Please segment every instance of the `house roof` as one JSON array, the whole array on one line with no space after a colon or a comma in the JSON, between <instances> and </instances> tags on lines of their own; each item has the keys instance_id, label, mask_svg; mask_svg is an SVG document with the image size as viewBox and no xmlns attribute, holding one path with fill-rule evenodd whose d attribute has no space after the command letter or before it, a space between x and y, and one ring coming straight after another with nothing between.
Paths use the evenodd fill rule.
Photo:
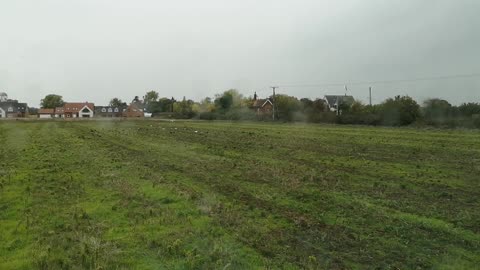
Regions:
<instances>
[{"instance_id":1,"label":"house roof","mask_svg":"<svg viewBox=\"0 0 480 270\"><path fill-rule=\"evenodd\" d=\"M355 101L353 97L354 96L342 95L325 95L325 99L328 105L330 106L334 106L338 104L351 104Z\"/></svg>"},{"instance_id":2,"label":"house roof","mask_svg":"<svg viewBox=\"0 0 480 270\"><path fill-rule=\"evenodd\" d=\"M80 112L86 105L90 110L94 111L95 107L93 103L89 103L83 102L85 103L65 103L63 107L65 113L76 113Z\"/></svg>"},{"instance_id":3,"label":"house roof","mask_svg":"<svg viewBox=\"0 0 480 270\"><path fill-rule=\"evenodd\" d=\"M144 111L145 107L144 105L138 102L135 102L131 103L128 107L128 109L135 109L142 112Z\"/></svg>"},{"instance_id":4,"label":"house roof","mask_svg":"<svg viewBox=\"0 0 480 270\"><path fill-rule=\"evenodd\" d=\"M259 99L255 100L255 101L253 105L254 108L261 108L265 106L265 105L269 103L273 105L271 101L269 100L271 99Z\"/></svg>"},{"instance_id":5,"label":"house roof","mask_svg":"<svg viewBox=\"0 0 480 270\"><path fill-rule=\"evenodd\" d=\"M5 112L12 113L26 113L28 110L28 105L25 103L20 103L16 100L6 100L8 101L0 102L0 106Z\"/></svg>"},{"instance_id":6,"label":"house roof","mask_svg":"<svg viewBox=\"0 0 480 270\"><path fill-rule=\"evenodd\" d=\"M122 107L103 106L102 106L95 106L95 112L98 113L104 113L103 111L105 108L106 112L110 112L108 111L111 110L110 113L116 113L123 112L125 108L125 107L122 106ZM118 111L115 111L116 110Z\"/></svg>"},{"instance_id":7,"label":"house roof","mask_svg":"<svg viewBox=\"0 0 480 270\"><path fill-rule=\"evenodd\" d=\"M59 114L57 113L63 113L64 111L64 107L58 107L56 108L55 109L55 113Z\"/></svg>"},{"instance_id":8,"label":"house roof","mask_svg":"<svg viewBox=\"0 0 480 270\"><path fill-rule=\"evenodd\" d=\"M55 113L55 109L39 109L38 114L53 114Z\"/></svg>"}]
</instances>

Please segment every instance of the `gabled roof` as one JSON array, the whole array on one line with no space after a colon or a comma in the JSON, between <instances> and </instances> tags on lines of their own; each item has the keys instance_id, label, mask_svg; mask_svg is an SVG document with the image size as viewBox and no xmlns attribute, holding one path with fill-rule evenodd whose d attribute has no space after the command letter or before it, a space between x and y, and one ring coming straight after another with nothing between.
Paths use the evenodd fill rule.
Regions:
<instances>
[{"instance_id":1,"label":"gabled roof","mask_svg":"<svg viewBox=\"0 0 480 270\"><path fill-rule=\"evenodd\" d=\"M83 102L85 103L65 103L63 107L65 113L76 113L80 112L86 105L91 111L94 111L95 107L93 103L87 103Z\"/></svg>"},{"instance_id":2,"label":"gabled roof","mask_svg":"<svg viewBox=\"0 0 480 270\"><path fill-rule=\"evenodd\" d=\"M16 100L6 100L8 101L0 102L0 106L5 112L10 113L26 113L28 110L28 105L25 103L20 103Z\"/></svg>"},{"instance_id":3,"label":"gabled roof","mask_svg":"<svg viewBox=\"0 0 480 270\"><path fill-rule=\"evenodd\" d=\"M143 112L145 107L144 105L139 102L135 102L131 103L128 107L130 109L136 109Z\"/></svg>"},{"instance_id":4,"label":"gabled roof","mask_svg":"<svg viewBox=\"0 0 480 270\"><path fill-rule=\"evenodd\" d=\"M255 101L253 105L254 108L262 108L267 104L271 104L273 107L273 103L269 100L271 99L259 99L255 100Z\"/></svg>"},{"instance_id":5,"label":"gabled roof","mask_svg":"<svg viewBox=\"0 0 480 270\"><path fill-rule=\"evenodd\" d=\"M331 106L335 106L338 104L349 104L349 105L353 104L355 100L354 100L353 96L343 95L325 95L325 99L328 105Z\"/></svg>"},{"instance_id":6,"label":"gabled roof","mask_svg":"<svg viewBox=\"0 0 480 270\"><path fill-rule=\"evenodd\" d=\"M116 113L123 112L125 108L126 107L120 106L122 107L105 106L95 106L95 112L98 113L106 113L102 110L106 110L104 111L109 112L110 109L112 111L109 113ZM116 110L118 111L115 111Z\"/></svg>"},{"instance_id":7,"label":"gabled roof","mask_svg":"<svg viewBox=\"0 0 480 270\"><path fill-rule=\"evenodd\" d=\"M145 110L146 106L143 102L139 101L137 102L132 102L131 105L133 104L134 105L138 108L143 110L144 108Z\"/></svg>"}]
</instances>

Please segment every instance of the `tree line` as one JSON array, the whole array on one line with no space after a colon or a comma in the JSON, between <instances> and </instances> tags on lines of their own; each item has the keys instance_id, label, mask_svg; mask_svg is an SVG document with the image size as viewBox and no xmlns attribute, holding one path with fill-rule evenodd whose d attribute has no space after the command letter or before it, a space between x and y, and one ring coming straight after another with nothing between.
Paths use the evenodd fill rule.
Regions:
<instances>
[{"instance_id":1,"label":"tree line","mask_svg":"<svg viewBox=\"0 0 480 270\"><path fill-rule=\"evenodd\" d=\"M446 100L434 98L420 103L408 96L395 96L375 105L366 105L359 101L355 101L351 104L343 103L338 104L334 111L329 108L324 99L299 98L287 95L280 94L275 96L275 117L278 121L289 122L327 123L395 126L426 125L441 127L457 127L480 128L480 103L464 103L458 106L452 105ZM207 97L198 102L184 98L178 101L173 98L161 97L157 91L148 91L141 100L137 95L132 102L139 102L155 117L183 119L224 120L272 121L271 114L259 114L254 110L255 98L245 96L234 89L216 95L212 98ZM54 108L63 105L63 100L61 96L49 95L42 100L42 108ZM129 105L118 98L113 98L109 105L116 108ZM274 97L269 97L272 101Z\"/></svg>"},{"instance_id":2,"label":"tree line","mask_svg":"<svg viewBox=\"0 0 480 270\"><path fill-rule=\"evenodd\" d=\"M375 105L366 105L359 101L355 101L351 104L338 104L339 113L331 110L323 99L298 98L293 96L280 94L275 96L275 118L279 121L292 122L328 123L396 126L419 125L428 125L440 127L457 127L480 128L480 103L464 103L459 106L455 106L442 99L429 99L420 104L410 96L395 96ZM272 121L270 115L259 115L253 110L254 98L244 96L236 90L232 89L216 95L212 98L208 97L198 102L184 99L179 102L165 98L158 100L154 98L148 100L152 114L166 112L174 101L173 112L173 117L182 118L193 118L207 120L251 120Z\"/></svg>"}]
</instances>

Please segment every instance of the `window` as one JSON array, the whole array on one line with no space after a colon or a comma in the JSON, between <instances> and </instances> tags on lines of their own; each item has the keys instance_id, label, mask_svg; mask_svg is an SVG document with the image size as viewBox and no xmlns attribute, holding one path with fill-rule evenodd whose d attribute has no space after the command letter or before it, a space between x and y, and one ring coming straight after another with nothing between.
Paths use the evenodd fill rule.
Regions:
<instances>
[{"instance_id":1,"label":"window","mask_svg":"<svg viewBox=\"0 0 480 270\"><path fill-rule=\"evenodd\" d=\"M8 112L13 112L13 107L9 107L8 110Z\"/></svg>"},{"instance_id":2,"label":"window","mask_svg":"<svg viewBox=\"0 0 480 270\"><path fill-rule=\"evenodd\" d=\"M116 108L114 110L116 113L120 111L118 110L120 109Z\"/></svg>"},{"instance_id":3,"label":"window","mask_svg":"<svg viewBox=\"0 0 480 270\"><path fill-rule=\"evenodd\" d=\"M102 108L102 110L101 111L105 113L106 112L106 108Z\"/></svg>"},{"instance_id":4,"label":"window","mask_svg":"<svg viewBox=\"0 0 480 270\"><path fill-rule=\"evenodd\" d=\"M112 108L109 108L108 111L110 113L113 111Z\"/></svg>"}]
</instances>

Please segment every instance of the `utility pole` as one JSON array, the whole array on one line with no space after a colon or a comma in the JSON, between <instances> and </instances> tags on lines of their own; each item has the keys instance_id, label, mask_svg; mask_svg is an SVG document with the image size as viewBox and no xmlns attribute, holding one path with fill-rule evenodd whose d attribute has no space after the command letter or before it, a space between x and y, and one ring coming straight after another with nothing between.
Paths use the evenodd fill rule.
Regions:
<instances>
[{"instance_id":1,"label":"utility pole","mask_svg":"<svg viewBox=\"0 0 480 270\"><path fill-rule=\"evenodd\" d=\"M338 102L339 97L336 97L336 104L335 102L336 108L336 115L339 116L340 115L339 100Z\"/></svg>"},{"instance_id":2,"label":"utility pole","mask_svg":"<svg viewBox=\"0 0 480 270\"><path fill-rule=\"evenodd\" d=\"M276 86L272 86L274 87L271 87L273 91L273 111L272 118L273 116L273 121L275 121L276 106L276 102L275 98L276 94L276 89L280 87Z\"/></svg>"},{"instance_id":3,"label":"utility pole","mask_svg":"<svg viewBox=\"0 0 480 270\"><path fill-rule=\"evenodd\" d=\"M369 105L372 106L372 87L369 87Z\"/></svg>"}]
</instances>

